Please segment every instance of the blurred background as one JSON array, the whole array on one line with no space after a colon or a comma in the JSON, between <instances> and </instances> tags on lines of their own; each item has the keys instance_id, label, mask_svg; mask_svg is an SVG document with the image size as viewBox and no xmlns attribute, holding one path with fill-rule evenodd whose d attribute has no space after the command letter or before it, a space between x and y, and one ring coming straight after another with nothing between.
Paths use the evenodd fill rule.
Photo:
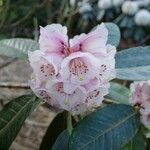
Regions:
<instances>
[{"instance_id":1,"label":"blurred background","mask_svg":"<svg viewBox=\"0 0 150 150\"><path fill-rule=\"evenodd\" d=\"M39 26L45 26L52 23L60 23L68 27L68 33L70 37L72 37L83 32L88 33L93 27L102 22L112 22L116 23L119 27L121 31L121 42L118 48L118 52L121 49L136 46L141 46L150 44L150 0L134 0L130 1L124 0L0 0L0 40L3 39L18 37L30 38L38 41L39 31ZM18 59L0 56L0 111L6 103L15 97L22 95L30 91L28 84L28 80L30 77L31 69L28 63ZM18 136L14 142L11 147L12 150L37 150L41 141L41 138L44 134L47 127L52 119L55 115L55 110L51 110L45 105L38 108L26 121L21 130Z\"/></svg>"}]
</instances>

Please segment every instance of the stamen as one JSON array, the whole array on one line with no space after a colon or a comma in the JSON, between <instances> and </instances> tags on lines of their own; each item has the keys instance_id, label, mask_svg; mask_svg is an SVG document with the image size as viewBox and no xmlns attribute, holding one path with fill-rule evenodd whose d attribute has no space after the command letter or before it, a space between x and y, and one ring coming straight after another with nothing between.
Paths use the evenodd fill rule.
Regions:
<instances>
[{"instance_id":1,"label":"stamen","mask_svg":"<svg viewBox=\"0 0 150 150\"><path fill-rule=\"evenodd\" d=\"M45 77L53 76L55 74L55 70L53 66L50 64L42 64L40 68L41 73L44 74Z\"/></svg>"},{"instance_id":2,"label":"stamen","mask_svg":"<svg viewBox=\"0 0 150 150\"><path fill-rule=\"evenodd\" d=\"M46 91L42 90L41 91L40 89L39 94L43 99L43 100L50 101L51 99L51 98L47 93Z\"/></svg>"},{"instance_id":3,"label":"stamen","mask_svg":"<svg viewBox=\"0 0 150 150\"><path fill-rule=\"evenodd\" d=\"M96 98L100 93L100 91L96 90L94 90L94 91L90 93L87 97L85 101L86 103L90 103L88 102ZM93 100L93 102L94 102L94 101Z\"/></svg>"},{"instance_id":4,"label":"stamen","mask_svg":"<svg viewBox=\"0 0 150 150\"><path fill-rule=\"evenodd\" d=\"M77 58L73 59L70 63L70 67L69 65L70 69L70 73L74 74L72 75L77 75L78 76L84 74L86 74L88 71L89 70L87 65L79 58ZM79 79L80 80L82 81L84 79L82 75Z\"/></svg>"}]
</instances>

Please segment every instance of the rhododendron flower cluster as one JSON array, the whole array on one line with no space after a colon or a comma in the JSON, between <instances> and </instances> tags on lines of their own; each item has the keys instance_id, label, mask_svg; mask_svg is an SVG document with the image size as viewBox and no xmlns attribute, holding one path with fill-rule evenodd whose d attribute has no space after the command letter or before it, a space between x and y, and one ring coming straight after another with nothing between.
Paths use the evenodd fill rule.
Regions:
<instances>
[{"instance_id":1,"label":"rhododendron flower cluster","mask_svg":"<svg viewBox=\"0 0 150 150\"><path fill-rule=\"evenodd\" d=\"M35 94L42 99L51 105L55 107L69 111L73 114L81 113L101 105L105 95L108 93L109 81L115 77L115 63L114 56L116 51L115 47L111 45L107 45L108 35L108 31L103 22L100 26L99 24L96 29L87 34L82 34L73 38L69 40L67 34L67 28L59 24L52 24L45 27L40 27L40 34L39 41L40 49L33 52L29 52L29 59L31 66L33 69L33 73L30 81L30 85Z\"/></svg>"},{"instance_id":2,"label":"rhododendron flower cluster","mask_svg":"<svg viewBox=\"0 0 150 150\"><path fill-rule=\"evenodd\" d=\"M132 84L131 85L131 89L130 102L131 104L140 106L141 120L142 123L148 128L150 128L150 81L139 81L141 82L136 82Z\"/></svg>"}]
</instances>

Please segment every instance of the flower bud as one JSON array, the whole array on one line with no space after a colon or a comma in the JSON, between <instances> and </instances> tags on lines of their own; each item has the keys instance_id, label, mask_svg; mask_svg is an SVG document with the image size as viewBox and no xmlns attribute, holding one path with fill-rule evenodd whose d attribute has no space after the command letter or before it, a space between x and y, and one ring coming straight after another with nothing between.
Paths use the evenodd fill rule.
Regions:
<instances>
[{"instance_id":1,"label":"flower bud","mask_svg":"<svg viewBox=\"0 0 150 150\"><path fill-rule=\"evenodd\" d=\"M138 3L137 2L129 1L125 1L122 6L122 12L127 15L134 15L138 10Z\"/></svg>"},{"instance_id":2,"label":"flower bud","mask_svg":"<svg viewBox=\"0 0 150 150\"><path fill-rule=\"evenodd\" d=\"M112 1L110 0L99 0L98 5L99 8L102 9L107 9L111 7L112 5Z\"/></svg>"},{"instance_id":3,"label":"flower bud","mask_svg":"<svg viewBox=\"0 0 150 150\"><path fill-rule=\"evenodd\" d=\"M123 5L121 4L125 1L123 0L112 0L113 4L113 6L117 7L121 5Z\"/></svg>"},{"instance_id":4,"label":"flower bud","mask_svg":"<svg viewBox=\"0 0 150 150\"><path fill-rule=\"evenodd\" d=\"M135 18L135 23L140 26L146 26L150 25L150 12L148 10L144 9L140 10L139 10L135 16L134 20Z\"/></svg>"},{"instance_id":5,"label":"flower bud","mask_svg":"<svg viewBox=\"0 0 150 150\"><path fill-rule=\"evenodd\" d=\"M76 1L77 0L70 0L70 5L73 6L75 5Z\"/></svg>"},{"instance_id":6,"label":"flower bud","mask_svg":"<svg viewBox=\"0 0 150 150\"><path fill-rule=\"evenodd\" d=\"M83 13L92 11L92 7L91 7L90 3L81 3L81 5L79 5L79 13L83 14L81 13Z\"/></svg>"},{"instance_id":7,"label":"flower bud","mask_svg":"<svg viewBox=\"0 0 150 150\"><path fill-rule=\"evenodd\" d=\"M146 109L142 108L140 110L141 117L141 121L142 123L146 128L150 129L150 109Z\"/></svg>"},{"instance_id":8,"label":"flower bud","mask_svg":"<svg viewBox=\"0 0 150 150\"><path fill-rule=\"evenodd\" d=\"M138 0L138 3L140 7L146 7L150 4L150 0Z\"/></svg>"},{"instance_id":9,"label":"flower bud","mask_svg":"<svg viewBox=\"0 0 150 150\"><path fill-rule=\"evenodd\" d=\"M140 107L141 121L145 126L145 127L150 128L150 81L139 81L141 82L136 82L132 83L130 87L131 91L130 98L130 103L133 105L138 105Z\"/></svg>"}]
</instances>

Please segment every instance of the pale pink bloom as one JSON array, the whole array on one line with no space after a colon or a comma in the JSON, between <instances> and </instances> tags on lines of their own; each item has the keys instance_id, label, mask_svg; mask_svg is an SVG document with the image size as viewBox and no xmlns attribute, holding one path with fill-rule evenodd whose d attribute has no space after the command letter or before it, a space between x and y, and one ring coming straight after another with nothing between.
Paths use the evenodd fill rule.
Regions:
<instances>
[{"instance_id":1,"label":"pale pink bloom","mask_svg":"<svg viewBox=\"0 0 150 150\"><path fill-rule=\"evenodd\" d=\"M87 83L96 76L98 76L98 71L99 67L98 65L100 64L98 59L91 54L89 53L77 52L73 52L75 53L72 53L67 57L64 59L61 65L61 68L60 73L62 77L66 80L68 80L72 82L73 83L79 84L83 84Z\"/></svg>"},{"instance_id":2,"label":"pale pink bloom","mask_svg":"<svg viewBox=\"0 0 150 150\"><path fill-rule=\"evenodd\" d=\"M41 34L39 39L40 49L43 51L52 53L53 52L58 53L56 54L61 55L61 57L67 56L71 53L79 51L82 52L88 52L96 55L99 54L107 54L106 45L108 38L108 31L104 24L103 23L100 25L98 25L96 29L87 34L83 34L75 36L74 38L69 40L69 42L68 43L67 28L62 26L58 24L54 24L43 27L40 28L40 32Z\"/></svg>"},{"instance_id":3,"label":"pale pink bloom","mask_svg":"<svg viewBox=\"0 0 150 150\"><path fill-rule=\"evenodd\" d=\"M28 53L30 64L33 70L36 80L40 82L46 82L46 80L56 77L56 76L59 72L60 66L60 64L62 60L62 58L58 57L57 56L57 55L53 53L54 54L48 55L43 52L39 50L35 50L37 51L31 52Z\"/></svg>"},{"instance_id":4,"label":"pale pink bloom","mask_svg":"<svg viewBox=\"0 0 150 150\"><path fill-rule=\"evenodd\" d=\"M78 86L78 88L75 84L71 83L67 83L59 81L54 81L52 84L51 80L49 83L48 81L46 88L48 89L50 96L51 94L52 101L58 100L58 105L60 105L60 108L70 111L73 114L81 113L89 110L102 104L103 98L108 92L109 84L101 84L98 88L98 85L96 89L91 88L93 87L92 86L88 87L88 89L84 86ZM98 83L94 83L92 84L97 84ZM95 82L93 81L92 81L90 82ZM72 89L69 88L72 87ZM66 86L69 85L68 87ZM93 85L95 86L97 85Z\"/></svg>"},{"instance_id":5,"label":"pale pink bloom","mask_svg":"<svg viewBox=\"0 0 150 150\"><path fill-rule=\"evenodd\" d=\"M140 81L138 82L132 83L130 87L131 91L130 98L130 102L132 105L136 105L140 106L141 122L148 128L150 128L150 81Z\"/></svg>"},{"instance_id":6,"label":"pale pink bloom","mask_svg":"<svg viewBox=\"0 0 150 150\"><path fill-rule=\"evenodd\" d=\"M67 49L68 45L68 39L67 32L67 28L62 26L58 24L50 24L52 25L48 25L45 27L40 27L40 36L39 38L40 50L47 52L52 52L50 53L54 52L60 54L62 56L64 55L66 51L63 49Z\"/></svg>"},{"instance_id":7,"label":"pale pink bloom","mask_svg":"<svg viewBox=\"0 0 150 150\"><path fill-rule=\"evenodd\" d=\"M108 94L108 90L110 86L108 83L106 84L101 84L100 87L99 87L96 89L89 92L88 93L85 100L84 101L84 102L87 106L89 108L96 107L101 105L104 98L104 96Z\"/></svg>"},{"instance_id":8,"label":"pale pink bloom","mask_svg":"<svg viewBox=\"0 0 150 150\"><path fill-rule=\"evenodd\" d=\"M40 39L39 37L40 50L29 52L29 59L31 66L33 69L33 74L30 82L30 86L37 96L46 101L51 105L55 106L59 108L67 110L75 114L84 112L94 107L100 106L102 102L104 97L108 92L109 85L109 81L115 77L115 61L114 56L116 52L116 47L107 44L108 36L108 31L104 24L98 25L96 29L87 34L82 34L73 38L69 40L67 34L67 28L62 26L59 24L53 24L45 27L40 27Z\"/></svg>"},{"instance_id":9,"label":"pale pink bloom","mask_svg":"<svg viewBox=\"0 0 150 150\"><path fill-rule=\"evenodd\" d=\"M47 85L47 87L53 100L58 100L58 103L62 109L67 110L74 114L77 113L85 112L87 108L85 104L83 102L84 98L85 100L86 94L84 94L83 90L78 87L73 90L69 91L69 94L68 92L65 92L69 90L65 90L64 85L64 83L62 82L53 82L55 83L51 83ZM71 87L75 86L71 83L69 83L73 86ZM82 109L81 107L82 105Z\"/></svg>"},{"instance_id":10,"label":"pale pink bloom","mask_svg":"<svg viewBox=\"0 0 150 150\"><path fill-rule=\"evenodd\" d=\"M45 86L45 82L44 84L40 84L40 83L38 79L37 81L33 75L32 73L31 80L29 81L30 87L39 98L45 101L51 105L53 105L50 95L49 95L48 91Z\"/></svg>"},{"instance_id":11,"label":"pale pink bloom","mask_svg":"<svg viewBox=\"0 0 150 150\"><path fill-rule=\"evenodd\" d=\"M85 34L83 33L80 35L75 36L74 38L69 41L71 49L75 52L75 51L88 52L94 54L96 56L98 54L105 54L107 53L106 46L108 38L108 31L105 25L102 22L102 24L97 26L95 30L90 32L91 33Z\"/></svg>"},{"instance_id":12,"label":"pale pink bloom","mask_svg":"<svg viewBox=\"0 0 150 150\"><path fill-rule=\"evenodd\" d=\"M130 87L131 92L130 95L130 99L129 99L131 104L134 105L141 105L142 101L142 85L144 85L139 82L135 82L131 84Z\"/></svg>"},{"instance_id":13,"label":"pale pink bloom","mask_svg":"<svg viewBox=\"0 0 150 150\"><path fill-rule=\"evenodd\" d=\"M150 81L138 81L140 82L136 82L132 83L130 87L131 91L130 98L130 102L134 105L141 105L143 107L149 107L150 109Z\"/></svg>"},{"instance_id":14,"label":"pale pink bloom","mask_svg":"<svg viewBox=\"0 0 150 150\"><path fill-rule=\"evenodd\" d=\"M115 61L114 57L116 52L116 48L115 47L111 45L107 45L106 48L107 53L106 54L101 56L99 54L99 59L101 64L100 66L99 79L102 81L108 81L113 79L114 77L115 79L116 73L116 72L114 68L115 68Z\"/></svg>"},{"instance_id":15,"label":"pale pink bloom","mask_svg":"<svg viewBox=\"0 0 150 150\"><path fill-rule=\"evenodd\" d=\"M150 129L150 109L146 109L142 108L140 110L141 117L141 121L144 125L146 127Z\"/></svg>"}]
</instances>

